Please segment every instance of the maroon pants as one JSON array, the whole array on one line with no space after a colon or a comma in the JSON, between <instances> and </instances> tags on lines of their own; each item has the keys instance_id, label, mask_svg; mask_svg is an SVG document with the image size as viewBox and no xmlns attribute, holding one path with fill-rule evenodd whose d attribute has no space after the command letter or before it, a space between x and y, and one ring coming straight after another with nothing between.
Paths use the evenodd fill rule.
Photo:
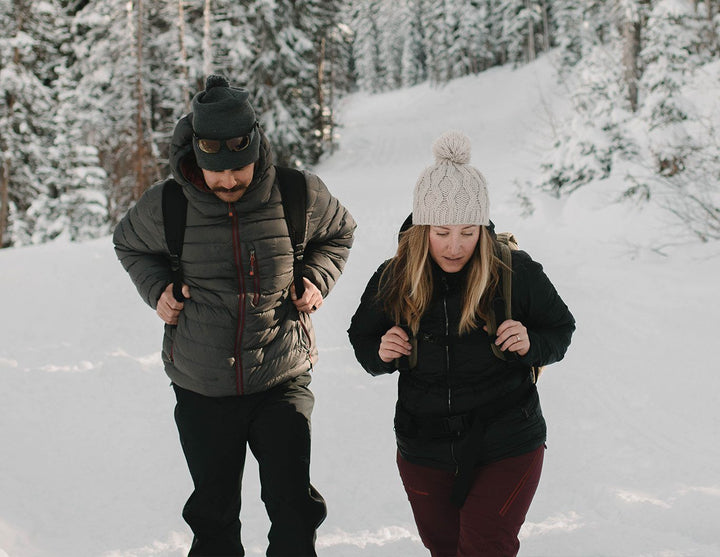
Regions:
<instances>
[{"instance_id":1,"label":"maroon pants","mask_svg":"<svg viewBox=\"0 0 720 557\"><path fill-rule=\"evenodd\" d=\"M472 486L464 505L459 509L450 502L450 495L454 479L453 473L410 463L397 454L397 463L421 539L433 557L505 557L517 555L519 548L518 534L537 488L541 472L545 447L541 446L530 453L502 460L476 469Z\"/></svg>"}]
</instances>

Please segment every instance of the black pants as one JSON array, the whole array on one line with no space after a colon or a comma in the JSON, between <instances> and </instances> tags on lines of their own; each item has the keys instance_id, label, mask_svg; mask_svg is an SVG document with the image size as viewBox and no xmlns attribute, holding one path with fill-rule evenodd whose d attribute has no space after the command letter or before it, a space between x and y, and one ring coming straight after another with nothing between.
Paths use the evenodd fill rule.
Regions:
<instances>
[{"instance_id":1,"label":"black pants","mask_svg":"<svg viewBox=\"0 0 720 557\"><path fill-rule=\"evenodd\" d=\"M240 537L241 484L248 445L258 462L262 496L271 524L267 556L315 557L316 530L326 516L325 501L309 482L310 446L310 417L315 399L308 387L311 378L306 374L263 393L234 397L208 397L174 386L177 401L175 416L181 443L194 484L194 491L183 509L183 516L195 535L188 556L243 556L244 552Z\"/></svg>"}]
</instances>

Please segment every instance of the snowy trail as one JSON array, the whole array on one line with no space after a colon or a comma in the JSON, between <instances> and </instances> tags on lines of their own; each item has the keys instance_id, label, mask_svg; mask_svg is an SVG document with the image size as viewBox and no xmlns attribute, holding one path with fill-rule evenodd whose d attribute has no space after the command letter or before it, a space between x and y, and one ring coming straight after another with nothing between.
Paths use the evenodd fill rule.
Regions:
<instances>
[{"instance_id":1,"label":"snowy trail","mask_svg":"<svg viewBox=\"0 0 720 557\"><path fill-rule=\"evenodd\" d=\"M562 201L534 195L535 215L524 220L515 189L531 177L547 135L549 111L561 109L563 100L553 84L547 59L517 71L498 69L436 89L424 86L373 97L355 96L345 101L339 151L316 170L354 215L360 226L346 273L315 319L321 354L312 385L316 398L313 426L313 482L328 500L329 517L319 532L318 546L321 557L416 557L424 555L396 469L392 422L396 384L395 377L370 378L355 362L345 332L365 283L379 263L394 252L397 228L409 211L414 180L430 159L430 142L445 129L463 128L473 141L473 163L487 176L492 200L491 214L499 229L516 231L523 247L542 263L578 320L578 330L566 360L547 369L539 386L549 429L549 448L540 488L522 532L522 556L573 557L720 557L716 522L720 512L720 415L716 403L720 374L710 353L717 340L719 249L712 246L688 246L665 257L641 248L662 225L656 215L606 203L614 185L603 183ZM191 538L179 512L191 489L172 417L173 396L159 359L162 326L152 310L144 306L114 256L109 237L82 244L53 244L0 252L0 374L2 389L0 412L0 557L179 557L187 550ZM256 462L249 457L244 481L243 536L249 557L264 554L268 524L259 496Z\"/></svg>"}]
</instances>

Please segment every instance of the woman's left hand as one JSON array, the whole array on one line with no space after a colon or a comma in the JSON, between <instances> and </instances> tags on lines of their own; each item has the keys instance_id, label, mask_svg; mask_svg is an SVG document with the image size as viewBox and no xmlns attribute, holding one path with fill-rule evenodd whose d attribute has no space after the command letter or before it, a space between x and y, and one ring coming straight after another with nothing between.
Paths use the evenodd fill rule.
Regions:
<instances>
[{"instance_id":1,"label":"woman's left hand","mask_svg":"<svg viewBox=\"0 0 720 557\"><path fill-rule=\"evenodd\" d=\"M510 320L505 321L499 325L496 335L497 337L495 344L503 351L508 351L516 353L520 356L526 355L530 348L530 341L526 327L519 321Z\"/></svg>"}]
</instances>

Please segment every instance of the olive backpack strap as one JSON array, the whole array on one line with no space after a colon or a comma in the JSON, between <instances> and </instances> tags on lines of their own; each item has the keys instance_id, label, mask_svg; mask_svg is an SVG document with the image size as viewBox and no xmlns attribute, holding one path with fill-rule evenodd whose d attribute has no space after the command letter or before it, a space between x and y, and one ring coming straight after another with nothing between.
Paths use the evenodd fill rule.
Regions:
<instances>
[{"instance_id":1,"label":"olive backpack strap","mask_svg":"<svg viewBox=\"0 0 720 557\"><path fill-rule=\"evenodd\" d=\"M488 320L488 332L493 339L499 324L506 319L512 319L512 250L519 249L517 240L513 233L509 232L497 233L497 245L499 249L502 263L502 299L496 298L493 302ZM533 366L531 367L534 384L537 382L545 366ZM502 359L507 359L504 353L493 343L491 343L491 348L496 356Z\"/></svg>"},{"instance_id":2,"label":"olive backpack strap","mask_svg":"<svg viewBox=\"0 0 720 557\"><path fill-rule=\"evenodd\" d=\"M512 318L512 258L511 247L508 242L508 237L514 238L511 233L501 233L497 235L497 240L496 244L498 248L501 262L502 276L501 280L502 284L502 297L494 299L491 305L487 323L488 333L493 340L496 334L498 326L504 321ZM505 353L497 346L492 342L491 347L494 354L499 358L505 360ZM514 248L517 249L517 243Z\"/></svg>"},{"instance_id":3,"label":"olive backpack strap","mask_svg":"<svg viewBox=\"0 0 720 557\"><path fill-rule=\"evenodd\" d=\"M173 294L176 300L181 302L185 299L182 293L182 286L184 282L181 259L183 249L187 210L187 199L183 193L181 185L171 178L164 183L162 195L162 208L166 242L170 255L170 262L173 280Z\"/></svg>"},{"instance_id":4,"label":"olive backpack strap","mask_svg":"<svg viewBox=\"0 0 720 557\"><path fill-rule=\"evenodd\" d=\"M276 170L286 223L293 249L293 279L297 298L302 297L304 290L303 276L306 227L307 186L304 174L298 170L284 167L276 166Z\"/></svg>"}]
</instances>

